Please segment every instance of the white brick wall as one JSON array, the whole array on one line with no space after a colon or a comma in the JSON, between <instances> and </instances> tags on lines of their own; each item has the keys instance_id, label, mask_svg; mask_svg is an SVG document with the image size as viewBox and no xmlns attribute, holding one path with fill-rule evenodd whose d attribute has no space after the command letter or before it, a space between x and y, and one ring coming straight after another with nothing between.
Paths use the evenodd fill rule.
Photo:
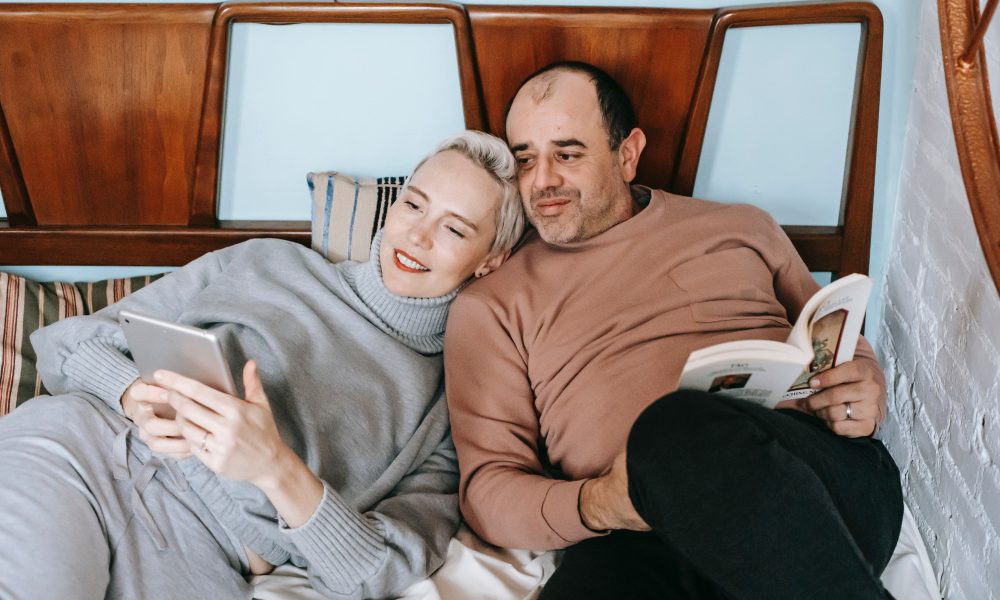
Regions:
<instances>
[{"instance_id":1,"label":"white brick wall","mask_svg":"<svg viewBox=\"0 0 1000 600\"><path fill-rule=\"evenodd\" d=\"M936 0L922 0L922 19L912 105L907 128L892 246L886 271L878 350L886 368L890 390L890 414L882 436L901 468L906 496L930 551L945 597L949 600L1000 600L1000 355L1000 303L981 250L969 207L955 148L943 72ZM994 101L1000 100L1000 22L988 31L987 47L992 65Z\"/></svg>"}]
</instances>

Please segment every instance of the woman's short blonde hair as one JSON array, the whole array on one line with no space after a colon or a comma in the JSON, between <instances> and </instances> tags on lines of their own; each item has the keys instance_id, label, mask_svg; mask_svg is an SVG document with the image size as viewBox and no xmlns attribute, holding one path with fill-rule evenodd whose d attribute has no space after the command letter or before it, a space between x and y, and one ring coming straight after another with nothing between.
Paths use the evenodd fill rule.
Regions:
<instances>
[{"instance_id":1,"label":"woman's short blonde hair","mask_svg":"<svg viewBox=\"0 0 1000 600\"><path fill-rule=\"evenodd\" d=\"M490 255L495 256L512 249L522 236L525 226L525 217L516 181L517 165L515 159L504 141L488 133L472 130L466 130L444 139L436 149L421 160L414 169L414 173L428 160L441 152L450 151L458 152L486 171L497 183L500 189L501 199L496 212L496 237L491 248Z\"/></svg>"}]
</instances>

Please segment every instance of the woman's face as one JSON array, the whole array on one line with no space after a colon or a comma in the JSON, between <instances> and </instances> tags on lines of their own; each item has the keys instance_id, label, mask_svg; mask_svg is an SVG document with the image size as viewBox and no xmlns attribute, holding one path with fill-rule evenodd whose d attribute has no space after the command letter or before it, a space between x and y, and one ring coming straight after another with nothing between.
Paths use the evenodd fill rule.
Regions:
<instances>
[{"instance_id":1,"label":"woman's face","mask_svg":"<svg viewBox=\"0 0 1000 600\"><path fill-rule=\"evenodd\" d=\"M445 151L430 158L415 172L387 215L380 251L382 276L387 289L395 295L411 297L436 297L449 293L475 273L492 270L502 261L488 256L496 234L496 214L501 198L500 187L487 172L456 151Z\"/></svg>"}]
</instances>

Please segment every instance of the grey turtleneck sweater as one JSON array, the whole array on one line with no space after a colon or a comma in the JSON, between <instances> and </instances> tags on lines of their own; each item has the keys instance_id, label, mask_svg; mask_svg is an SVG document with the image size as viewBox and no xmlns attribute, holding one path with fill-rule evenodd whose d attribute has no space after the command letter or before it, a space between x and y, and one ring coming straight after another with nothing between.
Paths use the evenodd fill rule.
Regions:
<instances>
[{"instance_id":1,"label":"grey turtleneck sweater","mask_svg":"<svg viewBox=\"0 0 1000 600\"><path fill-rule=\"evenodd\" d=\"M380 235L374 239L370 262L332 264L305 247L278 240L252 240L205 256L94 315L68 319L36 332L31 339L39 357L38 368L47 389L54 393L86 392L98 396L120 414L120 395L138 376L116 318L122 308L209 330L218 335L237 383L246 360L255 358L281 437L324 482L324 497L311 519L300 528L286 528L262 492L251 484L217 476L194 457L178 462L189 482L230 535L275 565L289 561L306 569L316 589L331 598L389 597L440 566L459 521L456 498L457 470L444 399L441 352L448 307L455 294L433 299L404 298L391 294L383 285L377 260Z\"/></svg>"}]
</instances>

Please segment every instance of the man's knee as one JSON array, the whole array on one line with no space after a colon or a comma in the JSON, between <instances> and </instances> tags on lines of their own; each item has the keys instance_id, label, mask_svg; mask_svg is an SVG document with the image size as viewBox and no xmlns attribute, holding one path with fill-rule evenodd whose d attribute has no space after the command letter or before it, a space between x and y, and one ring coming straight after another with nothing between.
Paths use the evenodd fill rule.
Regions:
<instances>
[{"instance_id":1,"label":"man's knee","mask_svg":"<svg viewBox=\"0 0 1000 600\"><path fill-rule=\"evenodd\" d=\"M716 448L718 441L728 439L734 429L744 428L750 413L755 407L744 401L693 390L678 390L667 395L654 402L638 417L631 430L628 449L641 453L651 446L659 448L670 447L680 451L691 451L706 444Z\"/></svg>"},{"instance_id":2,"label":"man's knee","mask_svg":"<svg viewBox=\"0 0 1000 600\"><path fill-rule=\"evenodd\" d=\"M766 411L770 410L737 399L690 390L679 390L661 398L648 407L633 424L628 441L627 454L629 477L678 481L699 476L709 470L730 469L740 470L740 461L752 447L766 441L767 435L754 416L755 411Z\"/></svg>"}]
</instances>

